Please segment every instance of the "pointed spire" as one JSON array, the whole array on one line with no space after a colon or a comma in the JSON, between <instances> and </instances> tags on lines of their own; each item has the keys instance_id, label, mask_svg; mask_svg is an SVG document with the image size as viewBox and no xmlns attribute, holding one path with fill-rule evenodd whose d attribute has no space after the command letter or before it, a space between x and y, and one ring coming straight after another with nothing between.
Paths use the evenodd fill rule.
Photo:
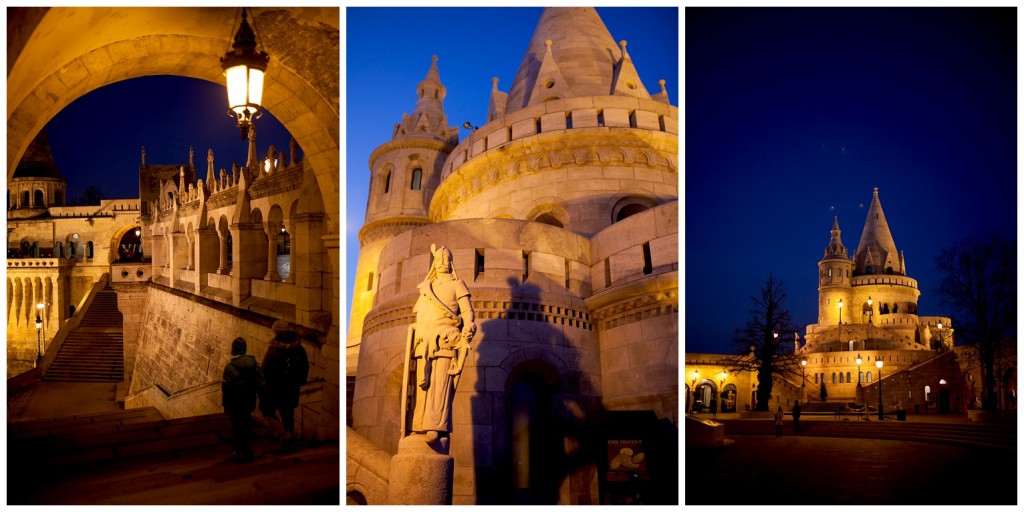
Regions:
<instances>
[{"instance_id":1,"label":"pointed spire","mask_svg":"<svg viewBox=\"0 0 1024 512\"><path fill-rule=\"evenodd\" d=\"M437 65L438 58L434 54L431 66L424 79L417 87L417 102L411 115L403 115L402 122L396 125L393 135L394 140L410 137L425 137L442 140L448 142L457 142L458 134L457 128L448 126L443 104L443 100L446 94L446 90L440 80Z\"/></svg>"},{"instance_id":2,"label":"pointed spire","mask_svg":"<svg viewBox=\"0 0 1024 512\"><path fill-rule=\"evenodd\" d=\"M146 166L146 153L145 146L142 146L141 151L141 166Z\"/></svg>"},{"instance_id":3,"label":"pointed spire","mask_svg":"<svg viewBox=\"0 0 1024 512\"><path fill-rule=\"evenodd\" d=\"M190 145L189 152L189 166L190 168L194 168L194 147Z\"/></svg>"},{"instance_id":4,"label":"pointed spire","mask_svg":"<svg viewBox=\"0 0 1024 512\"><path fill-rule=\"evenodd\" d=\"M259 160L256 149L256 141L255 143L256 133L255 126L252 126L249 131L248 138L249 143L248 148L247 161L245 167L249 169L251 173L254 170L258 171L259 164Z\"/></svg>"},{"instance_id":5,"label":"pointed spire","mask_svg":"<svg viewBox=\"0 0 1024 512\"><path fill-rule=\"evenodd\" d=\"M487 121L489 122L494 120L501 116L505 111L507 102L508 94L499 90L498 85L499 80L498 77L492 77L492 87L488 110L488 116Z\"/></svg>"},{"instance_id":6,"label":"pointed spire","mask_svg":"<svg viewBox=\"0 0 1024 512\"><path fill-rule=\"evenodd\" d=\"M529 106L535 89L539 86L539 72L548 47L546 41L551 40L554 59L567 87L576 97L593 96L607 96L613 89L613 78L622 56L622 51L593 7L550 7L544 9L510 89L508 95L506 114Z\"/></svg>"},{"instance_id":7,"label":"pointed spire","mask_svg":"<svg viewBox=\"0 0 1024 512\"><path fill-rule=\"evenodd\" d=\"M855 272L859 274L901 274L904 266L899 263L899 252L896 247L880 203L877 186L873 192L873 197L858 247L854 256Z\"/></svg>"},{"instance_id":8,"label":"pointed spire","mask_svg":"<svg viewBox=\"0 0 1024 512\"><path fill-rule=\"evenodd\" d=\"M651 96L652 99L658 101L668 104L670 104L670 100L665 86L666 80L661 78L658 82L660 88L660 92Z\"/></svg>"},{"instance_id":9,"label":"pointed spire","mask_svg":"<svg viewBox=\"0 0 1024 512\"><path fill-rule=\"evenodd\" d=\"M214 166L214 153L211 147L208 151L207 161L208 163L206 177L206 182L209 186L212 182L213 183L215 175Z\"/></svg>"},{"instance_id":10,"label":"pointed spire","mask_svg":"<svg viewBox=\"0 0 1024 512\"><path fill-rule=\"evenodd\" d=\"M841 240L841 231L838 224L838 218L836 215L831 232L830 244L826 247L824 257L825 259L834 258L847 258L847 250Z\"/></svg>"},{"instance_id":11,"label":"pointed spire","mask_svg":"<svg viewBox=\"0 0 1024 512\"><path fill-rule=\"evenodd\" d=\"M620 60L616 63L611 91L611 95L623 96L627 96L650 99L651 97L641 81L637 71L626 49L627 41L623 40L619 43L621 50Z\"/></svg>"},{"instance_id":12,"label":"pointed spire","mask_svg":"<svg viewBox=\"0 0 1024 512\"><path fill-rule=\"evenodd\" d=\"M573 96L571 89L560 71L552 52L552 40L548 38L545 42L545 49L535 83L532 90L528 104L535 105L553 99L559 99Z\"/></svg>"}]
</instances>

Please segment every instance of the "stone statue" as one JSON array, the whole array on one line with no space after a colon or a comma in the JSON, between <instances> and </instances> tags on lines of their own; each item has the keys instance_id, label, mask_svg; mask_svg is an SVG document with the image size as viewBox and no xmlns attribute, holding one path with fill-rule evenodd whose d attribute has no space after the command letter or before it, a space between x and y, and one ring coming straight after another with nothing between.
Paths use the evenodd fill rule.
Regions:
<instances>
[{"instance_id":1,"label":"stone statue","mask_svg":"<svg viewBox=\"0 0 1024 512\"><path fill-rule=\"evenodd\" d=\"M457 277L453 269L451 252L443 246L438 248L431 244L433 263L424 281L418 285L419 297L414 307L415 321L409 332L406 364L415 368L416 390L411 431L424 434L428 445L451 432L452 422L451 406L460 377L470 350L470 344L476 331L469 290L465 282ZM403 403L403 437L406 433L404 416L407 409ZM406 371L406 379L411 378L411 371Z\"/></svg>"}]
</instances>

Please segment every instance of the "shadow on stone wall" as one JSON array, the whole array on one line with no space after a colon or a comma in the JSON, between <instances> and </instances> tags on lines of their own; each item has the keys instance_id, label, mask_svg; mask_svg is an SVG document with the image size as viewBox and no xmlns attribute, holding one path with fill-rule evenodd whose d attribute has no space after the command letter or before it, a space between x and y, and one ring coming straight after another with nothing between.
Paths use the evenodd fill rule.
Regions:
<instances>
[{"instance_id":1,"label":"shadow on stone wall","mask_svg":"<svg viewBox=\"0 0 1024 512\"><path fill-rule=\"evenodd\" d=\"M514 304L542 302L541 289L510 277L511 305L500 318L479 321L481 336L476 348L479 352L477 371L487 372L478 379L471 403L475 426L474 457L477 502L481 504L520 504L591 503L597 491L596 457L601 451L596 427L602 412L597 389L580 367L581 351L569 343L562 331L544 320L543 313L532 318Z\"/></svg>"}]
</instances>

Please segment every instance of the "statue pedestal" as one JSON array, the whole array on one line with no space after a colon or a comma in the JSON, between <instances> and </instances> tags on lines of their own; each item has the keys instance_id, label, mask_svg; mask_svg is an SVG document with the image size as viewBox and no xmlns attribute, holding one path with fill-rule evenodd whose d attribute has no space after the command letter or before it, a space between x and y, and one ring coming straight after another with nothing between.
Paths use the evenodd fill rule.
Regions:
<instances>
[{"instance_id":1,"label":"statue pedestal","mask_svg":"<svg viewBox=\"0 0 1024 512\"><path fill-rule=\"evenodd\" d=\"M425 434L414 433L399 441L398 453L392 457L390 467L387 503L401 505L450 505L452 501L452 493L454 466L454 459L448 454L450 437L443 437L432 443L427 443Z\"/></svg>"}]
</instances>

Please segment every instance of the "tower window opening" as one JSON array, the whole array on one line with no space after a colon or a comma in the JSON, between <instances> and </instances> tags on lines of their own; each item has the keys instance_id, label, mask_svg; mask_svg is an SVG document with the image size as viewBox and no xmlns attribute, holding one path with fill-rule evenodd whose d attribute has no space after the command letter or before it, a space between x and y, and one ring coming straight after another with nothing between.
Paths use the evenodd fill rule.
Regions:
<instances>
[{"instance_id":1,"label":"tower window opening","mask_svg":"<svg viewBox=\"0 0 1024 512\"><path fill-rule=\"evenodd\" d=\"M367 291L373 291L374 274L375 273L371 272L368 275L366 292Z\"/></svg>"},{"instance_id":2,"label":"tower window opening","mask_svg":"<svg viewBox=\"0 0 1024 512\"><path fill-rule=\"evenodd\" d=\"M478 276L485 271L485 258L484 249L476 249L475 251L474 276L474 280Z\"/></svg>"},{"instance_id":3,"label":"tower window opening","mask_svg":"<svg viewBox=\"0 0 1024 512\"><path fill-rule=\"evenodd\" d=\"M530 253L527 251L523 251L522 256L523 254L523 269L522 282L526 282L529 276L529 259Z\"/></svg>"},{"instance_id":4,"label":"tower window opening","mask_svg":"<svg viewBox=\"0 0 1024 512\"><path fill-rule=\"evenodd\" d=\"M384 194L389 193L391 177L391 173L392 172L388 171L385 176L384 181Z\"/></svg>"},{"instance_id":5,"label":"tower window opening","mask_svg":"<svg viewBox=\"0 0 1024 512\"><path fill-rule=\"evenodd\" d=\"M419 168L415 168L412 174L411 189L414 190L421 190L422 170Z\"/></svg>"},{"instance_id":6,"label":"tower window opening","mask_svg":"<svg viewBox=\"0 0 1024 512\"><path fill-rule=\"evenodd\" d=\"M649 241L642 244L644 264L643 269L643 274L647 275L652 273L653 269L651 251Z\"/></svg>"}]
</instances>

